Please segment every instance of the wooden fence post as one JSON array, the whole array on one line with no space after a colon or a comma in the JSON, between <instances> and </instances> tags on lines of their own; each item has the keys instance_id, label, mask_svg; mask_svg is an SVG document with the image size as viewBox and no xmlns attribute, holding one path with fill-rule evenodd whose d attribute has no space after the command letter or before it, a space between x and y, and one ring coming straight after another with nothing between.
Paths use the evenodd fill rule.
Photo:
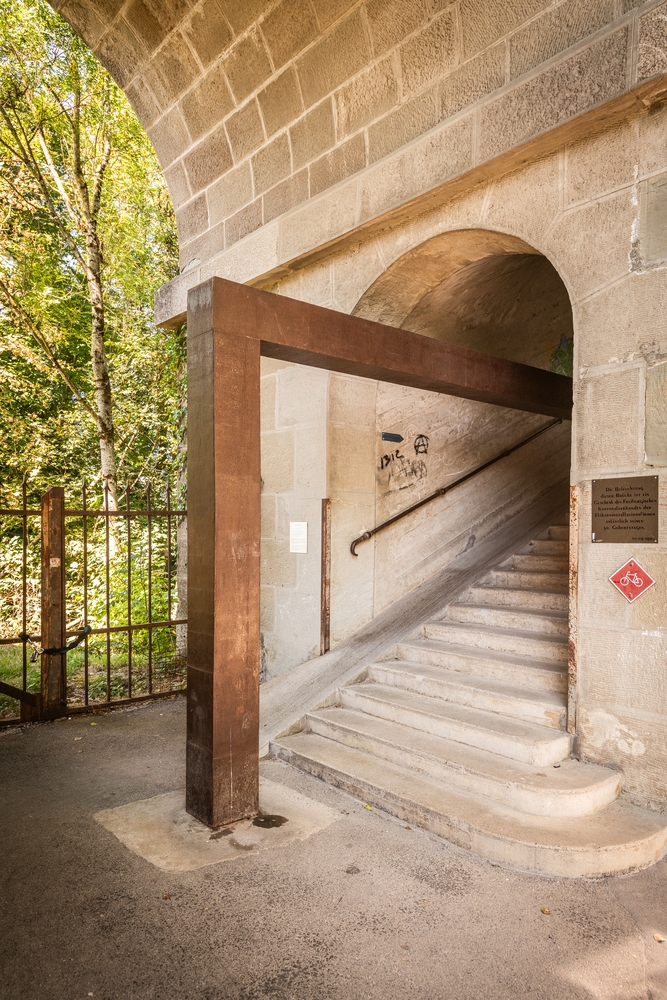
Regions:
<instances>
[{"instance_id":1,"label":"wooden fence post","mask_svg":"<svg viewBox=\"0 0 667 1000\"><path fill-rule=\"evenodd\" d=\"M44 494L41 501L42 523L41 548L41 645L43 649L64 648L66 641L65 580L65 547L64 488L53 487ZM41 654L41 714L44 719L56 718L66 713L67 705L66 672L66 654Z\"/></svg>"}]
</instances>

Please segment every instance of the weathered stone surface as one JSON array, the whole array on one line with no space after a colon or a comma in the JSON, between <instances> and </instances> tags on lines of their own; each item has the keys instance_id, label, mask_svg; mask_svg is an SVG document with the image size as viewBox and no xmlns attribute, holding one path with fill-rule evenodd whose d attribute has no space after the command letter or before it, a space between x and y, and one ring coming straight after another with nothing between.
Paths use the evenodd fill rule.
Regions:
<instances>
[{"instance_id":1,"label":"weathered stone surface","mask_svg":"<svg viewBox=\"0 0 667 1000\"><path fill-rule=\"evenodd\" d=\"M186 243L207 230L209 221L206 198L203 194L197 197L176 212L179 237L180 243Z\"/></svg>"},{"instance_id":2,"label":"weathered stone surface","mask_svg":"<svg viewBox=\"0 0 667 1000\"><path fill-rule=\"evenodd\" d=\"M356 0L312 0L312 5L316 13L319 25L322 30L325 30L352 7L356 4Z\"/></svg>"},{"instance_id":3,"label":"weathered stone surface","mask_svg":"<svg viewBox=\"0 0 667 1000\"><path fill-rule=\"evenodd\" d=\"M303 110L295 72L293 68L288 68L278 78L274 80L262 91L258 94L258 98L266 130L269 137L299 116Z\"/></svg>"},{"instance_id":4,"label":"weathered stone surface","mask_svg":"<svg viewBox=\"0 0 667 1000\"><path fill-rule=\"evenodd\" d=\"M261 199L257 199L256 201L244 207L234 215L227 219L225 223L225 245L230 246L242 239L250 233L259 228L262 224L262 212Z\"/></svg>"},{"instance_id":5,"label":"weathered stone surface","mask_svg":"<svg viewBox=\"0 0 667 1000\"><path fill-rule=\"evenodd\" d=\"M628 355L645 356L652 362L667 354L667 329L663 319L667 311L667 275L664 269L653 269L642 273L629 273L622 281L614 283L593 297L586 299L577 309L578 321L586 335L577 338L578 364L582 366L616 363Z\"/></svg>"},{"instance_id":6,"label":"weathered stone surface","mask_svg":"<svg viewBox=\"0 0 667 1000\"><path fill-rule=\"evenodd\" d=\"M184 121L178 108L175 108L160 119L155 126L147 131L163 168L168 166L190 146L191 140Z\"/></svg>"},{"instance_id":7,"label":"weathered stone surface","mask_svg":"<svg viewBox=\"0 0 667 1000\"><path fill-rule=\"evenodd\" d=\"M610 470L618 474L624 471L634 471L638 465L639 455L637 431L640 401L638 368L634 367L625 370L575 381L575 411L586 415L584 420L577 420L575 425L576 435L576 448L575 461L581 475L586 479L603 470Z\"/></svg>"},{"instance_id":8,"label":"weathered stone surface","mask_svg":"<svg viewBox=\"0 0 667 1000\"><path fill-rule=\"evenodd\" d=\"M398 102L398 86L393 61L389 59L377 64L335 94L338 133L341 137L354 132L359 128L390 110Z\"/></svg>"},{"instance_id":9,"label":"weathered stone surface","mask_svg":"<svg viewBox=\"0 0 667 1000\"><path fill-rule=\"evenodd\" d=\"M207 196L211 221L212 225L234 214L243 206L252 200L253 189L250 162L245 162L233 170L228 171L208 189Z\"/></svg>"},{"instance_id":10,"label":"weathered stone surface","mask_svg":"<svg viewBox=\"0 0 667 1000\"><path fill-rule=\"evenodd\" d=\"M407 42L401 49L400 55L402 74L402 86L404 96L410 96L423 90L444 74L452 71L459 61L458 43L454 11L450 8L441 15L419 34Z\"/></svg>"},{"instance_id":11,"label":"weathered stone surface","mask_svg":"<svg viewBox=\"0 0 667 1000\"><path fill-rule=\"evenodd\" d=\"M434 127L440 120L436 88L432 89L403 105L370 127L368 131L369 162L373 163L402 146L407 142Z\"/></svg>"},{"instance_id":12,"label":"weathered stone surface","mask_svg":"<svg viewBox=\"0 0 667 1000\"><path fill-rule=\"evenodd\" d=\"M358 10L345 20L298 60L297 67L302 93L307 108L314 104L364 67L370 59L370 53L366 33Z\"/></svg>"},{"instance_id":13,"label":"weathered stone surface","mask_svg":"<svg viewBox=\"0 0 667 1000\"><path fill-rule=\"evenodd\" d=\"M636 159L636 143L637 129L635 123L628 122L613 130L604 131L569 146L566 152L566 174L565 203L569 205L594 198L632 183L634 178Z\"/></svg>"},{"instance_id":14,"label":"weathered stone surface","mask_svg":"<svg viewBox=\"0 0 667 1000\"><path fill-rule=\"evenodd\" d=\"M436 12L439 7L445 6L445 3L431 3L426 0L370 0L366 8L375 56L379 55L394 47L408 35L424 24L429 16Z\"/></svg>"},{"instance_id":15,"label":"weathered stone surface","mask_svg":"<svg viewBox=\"0 0 667 1000\"><path fill-rule=\"evenodd\" d=\"M165 171L165 177L175 208L177 208L185 202L191 197L191 193L185 172L181 162L177 162Z\"/></svg>"},{"instance_id":16,"label":"weathered stone surface","mask_svg":"<svg viewBox=\"0 0 667 1000\"><path fill-rule=\"evenodd\" d=\"M483 107L480 114L479 157L488 159L607 100L622 92L625 86L626 76L627 30L623 30L606 37L526 83L518 86L491 104Z\"/></svg>"},{"instance_id":17,"label":"weathered stone surface","mask_svg":"<svg viewBox=\"0 0 667 1000\"><path fill-rule=\"evenodd\" d=\"M654 264L667 259L667 172L645 180L641 190L641 206L639 236L639 253L644 264Z\"/></svg>"},{"instance_id":18,"label":"weathered stone surface","mask_svg":"<svg viewBox=\"0 0 667 1000\"><path fill-rule=\"evenodd\" d=\"M228 118L225 124L234 160L237 162L256 150L264 141L264 132L256 100L251 100L240 110Z\"/></svg>"},{"instance_id":19,"label":"weathered stone surface","mask_svg":"<svg viewBox=\"0 0 667 1000\"><path fill-rule=\"evenodd\" d=\"M221 124L217 129L184 156L184 163L191 188L195 192L199 191L206 187L232 166L233 162L224 128Z\"/></svg>"},{"instance_id":20,"label":"weathered stone surface","mask_svg":"<svg viewBox=\"0 0 667 1000\"><path fill-rule=\"evenodd\" d=\"M271 66L264 45L258 32L254 30L236 43L223 60L226 74L235 98L239 102L243 101L271 75Z\"/></svg>"},{"instance_id":21,"label":"weathered stone surface","mask_svg":"<svg viewBox=\"0 0 667 1000\"><path fill-rule=\"evenodd\" d=\"M276 389L276 383L275 374L261 377L260 392L260 420L262 433L275 429ZM275 532L275 501L272 495L263 495L262 500L262 537L272 537Z\"/></svg>"},{"instance_id":22,"label":"weathered stone surface","mask_svg":"<svg viewBox=\"0 0 667 1000\"><path fill-rule=\"evenodd\" d=\"M637 61L637 76L640 81L667 71L667 4L663 4L639 18L639 37Z\"/></svg>"},{"instance_id":23,"label":"weathered stone surface","mask_svg":"<svg viewBox=\"0 0 667 1000\"><path fill-rule=\"evenodd\" d=\"M264 480L263 493L278 493L287 492L293 490L294 474L294 443L293 430L290 428L262 435L262 478Z\"/></svg>"},{"instance_id":24,"label":"weathered stone surface","mask_svg":"<svg viewBox=\"0 0 667 1000\"><path fill-rule=\"evenodd\" d=\"M201 71L183 36L178 32L174 32L153 59L145 75L154 93L164 108L170 106L194 81L199 76Z\"/></svg>"},{"instance_id":25,"label":"weathered stone surface","mask_svg":"<svg viewBox=\"0 0 667 1000\"><path fill-rule=\"evenodd\" d=\"M263 211L265 224L307 200L309 188L308 171L304 168L266 192L263 197Z\"/></svg>"},{"instance_id":26,"label":"weathered stone surface","mask_svg":"<svg viewBox=\"0 0 667 1000\"><path fill-rule=\"evenodd\" d=\"M645 460L648 465L655 467L667 467L667 363L663 362L648 368L646 375L646 408L645 431Z\"/></svg>"},{"instance_id":27,"label":"weathered stone surface","mask_svg":"<svg viewBox=\"0 0 667 1000\"><path fill-rule=\"evenodd\" d=\"M577 42L613 21L615 16L615 0L567 0L558 7L547 11L539 18L512 36L509 41L510 61L510 77L514 78L555 56Z\"/></svg>"},{"instance_id":28,"label":"weathered stone surface","mask_svg":"<svg viewBox=\"0 0 667 1000\"><path fill-rule=\"evenodd\" d=\"M145 0L131 0L124 13L126 19L138 37L141 38L149 53L154 52L179 20L183 13L185 5L181 5L181 12L173 11L166 5L157 5Z\"/></svg>"},{"instance_id":29,"label":"weathered stone surface","mask_svg":"<svg viewBox=\"0 0 667 1000\"><path fill-rule=\"evenodd\" d=\"M233 38L233 34L229 24L216 0L203 0L186 23L184 32L189 41L191 46L204 66L207 67L211 62L231 45Z\"/></svg>"},{"instance_id":30,"label":"weathered stone surface","mask_svg":"<svg viewBox=\"0 0 667 1000\"><path fill-rule=\"evenodd\" d=\"M108 32L104 35L95 51L96 56L109 71L120 86L124 87L131 81L140 66L144 64L148 55L146 49L121 17Z\"/></svg>"},{"instance_id":31,"label":"weathered stone surface","mask_svg":"<svg viewBox=\"0 0 667 1000\"><path fill-rule=\"evenodd\" d=\"M58 12L83 39L90 48L94 48L103 33L122 5L117 0L109 5L109 10L104 12L96 10L94 6L87 3L83 0L67 0L63 4L51 4L57 8Z\"/></svg>"},{"instance_id":32,"label":"weathered stone surface","mask_svg":"<svg viewBox=\"0 0 667 1000\"><path fill-rule=\"evenodd\" d=\"M363 168L366 163L365 144L363 134L358 134L313 163L310 168L310 187L311 195L317 194Z\"/></svg>"},{"instance_id":33,"label":"weathered stone surface","mask_svg":"<svg viewBox=\"0 0 667 1000\"><path fill-rule=\"evenodd\" d=\"M464 58L468 58L505 35L550 5L550 0L505 0L499 3L494 0L462 0L460 7Z\"/></svg>"},{"instance_id":34,"label":"weathered stone surface","mask_svg":"<svg viewBox=\"0 0 667 1000\"><path fill-rule=\"evenodd\" d=\"M334 115L330 97L318 105L300 119L290 130L290 135L294 169L298 169L332 147L335 141Z\"/></svg>"},{"instance_id":35,"label":"weathered stone surface","mask_svg":"<svg viewBox=\"0 0 667 1000\"><path fill-rule=\"evenodd\" d=\"M505 84L505 71L506 49L504 44L500 44L467 61L462 67L448 75L442 82L440 90L441 115L443 119L456 113L486 96Z\"/></svg>"},{"instance_id":36,"label":"weathered stone surface","mask_svg":"<svg viewBox=\"0 0 667 1000\"><path fill-rule=\"evenodd\" d=\"M242 32L258 18L269 5L270 0L218 0L221 8L235 33L238 34Z\"/></svg>"},{"instance_id":37,"label":"weathered stone surface","mask_svg":"<svg viewBox=\"0 0 667 1000\"><path fill-rule=\"evenodd\" d=\"M155 96L147 85L143 78L137 77L126 89L127 96L138 117L145 129L149 129L154 123L161 113L161 107Z\"/></svg>"},{"instance_id":38,"label":"weathered stone surface","mask_svg":"<svg viewBox=\"0 0 667 1000\"><path fill-rule=\"evenodd\" d=\"M279 68L292 58L317 37L318 28L312 8L300 0L283 0L268 15L262 22L262 32L273 60L274 68Z\"/></svg>"},{"instance_id":39,"label":"weathered stone surface","mask_svg":"<svg viewBox=\"0 0 667 1000\"><path fill-rule=\"evenodd\" d=\"M326 195L312 203L308 203L300 210L287 217L282 223L281 248L288 258L297 256L311 246L321 244L353 227L357 217L357 196L356 183L353 182L331 195Z\"/></svg>"},{"instance_id":40,"label":"weathered stone surface","mask_svg":"<svg viewBox=\"0 0 667 1000\"><path fill-rule=\"evenodd\" d=\"M227 83L222 65L217 64L185 94L180 103L183 115L193 139L196 140L207 132L232 110L234 103Z\"/></svg>"},{"instance_id":41,"label":"weathered stone surface","mask_svg":"<svg viewBox=\"0 0 667 1000\"><path fill-rule=\"evenodd\" d=\"M259 151L252 159L252 167L256 194L260 194L289 175L291 168L290 150L287 135L283 133Z\"/></svg>"}]
</instances>

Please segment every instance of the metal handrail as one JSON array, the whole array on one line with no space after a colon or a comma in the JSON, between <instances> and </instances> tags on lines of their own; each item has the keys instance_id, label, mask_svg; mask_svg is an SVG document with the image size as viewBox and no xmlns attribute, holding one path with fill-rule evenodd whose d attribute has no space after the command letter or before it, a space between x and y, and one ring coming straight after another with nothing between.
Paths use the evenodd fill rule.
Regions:
<instances>
[{"instance_id":1,"label":"metal handrail","mask_svg":"<svg viewBox=\"0 0 667 1000\"><path fill-rule=\"evenodd\" d=\"M465 482L535 439L553 427L562 423L562 419L557 419L535 433L451 483L441 488L373 528L368 530L353 540L350 546L350 550L353 556L357 557L356 546L362 542L368 540L376 534L399 520L437 498L444 495L457 486Z\"/></svg>"}]
</instances>

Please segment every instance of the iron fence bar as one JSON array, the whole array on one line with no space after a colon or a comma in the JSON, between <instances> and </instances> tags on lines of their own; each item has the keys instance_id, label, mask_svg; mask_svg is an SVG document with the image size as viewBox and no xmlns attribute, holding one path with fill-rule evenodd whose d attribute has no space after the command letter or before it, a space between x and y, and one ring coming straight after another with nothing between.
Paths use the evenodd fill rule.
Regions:
<instances>
[{"instance_id":1,"label":"iron fence bar","mask_svg":"<svg viewBox=\"0 0 667 1000\"><path fill-rule=\"evenodd\" d=\"M108 517L105 522L105 577L106 631L107 638L106 645L106 668L107 700L110 700L111 688L111 647L110 620L110 523ZM107 510L109 503L109 496L108 481L105 481L104 488L104 503Z\"/></svg>"},{"instance_id":2,"label":"iron fence bar","mask_svg":"<svg viewBox=\"0 0 667 1000\"><path fill-rule=\"evenodd\" d=\"M132 631L131 627L132 617L132 565L131 542L131 520L129 516L130 506L130 489L128 484L126 487L126 504L128 515L126 520L127 530L127 602L128 640L128 697L132 698Z\"/></svg>"},{"instance_id":3,"label":"iron fence bar","mask_svg":"<svg viewBox=\"0 0 667 1000\"><path fill-rule=\"evenodd\" d=\"M22 482L22 507L23 511L22 524L22 631L25 636L27 630L27 517L26 513L27 501L27 490L26 475L24 474ZM27 644L23 641L22 648L22 687L25 692L27 689Z\"/></svg>"},{"instance_id":4,"label":"iron fence bar","mask_svg":"<svg viewBox=\"0 0 667 1000\"><path fill-rule=\"evenodd\" d=\"M27 509L29 508L23 506L16 509L0 509L0 516L15 516L24 517L37 516L41 517L41 510ZM25 505L25 495L23 501Z\"/></svg>"},{"instance_id":5,"label":"iron fence bar","mask_svg":"<svg viewBox=\"0 0 667 1000\"><path fill-rule=\"evenodd\" d=\"M105 518L114 517L144 517L149 516L154 517L171 515L172 517L179 515L185 516L188 510L157 510L153 509L149 510L125 510L121 509L107 511L94 509L88 511L88 517L101 517ZM82 516L83 510L68 509L64 511L66 516ZM20 513L22 511L0 510L0 515L5 514ZM39 511L28 511L27 514L39 514Z\"/></svg>"},{"instance_id":6,"label":"iron fence bar","mask_svg":"<svg viewBox=\"0 0 667 1000\"><path fill-rule=\"evenodd\" d=\"M87 598L88 582L87 559L87 486L84 480L82 487L83 523L83 601L84 607L83 611L84 623L85 628L88 624L88 602ZM89 657L88 634L84 641L84 703L87 707L89 699Z\"/></svg>"},{"instance_id":7,"label":"iron fence bar","mask_svg":"<svg viewBox=\"0 0 667 1000\"><path fill-rule=\"evenodd\" d=\"M97 629L91 628L86 636L102 635L106 635L107 631L112 633L128 631L137 631L143 629L165 628L180 625L186 625L189 619L177 619L156 621L148 623L141 623L126 625L103 627ZM21 638L15 637L13 638L4 638L0 639L0 644L16 645L22 642ZM65 637L70 638L81 635L83 630L79 629L77 630L69 630L65 632ZM31 635L30 638L35 642L41 641L41 635Z\"/></svg>"},{"instance_id":8,"label":"iron fence bar","mask_svg":"<svg viewBox=\"0 0 667 1000\"><path fill-rule=\"evenodd\" d=\"M148 622L151 623L152 619L152 522L150 510L151 510L151 485L149 481L147 488L147 505L148 515L147 519L148 531ZM148 692L152 695L152 630L149 630L148 637Z\"/></svg>"},{"instance_id":9,"label":"iron fence bar","mask_svg":"<svg viewBox=\"0 0 667 1000\"><path fill-rule=\"evenodd\" d=\"M171 544L172 540L171 535L171 514L170 507L171 505L170 486L168 482L166 491L167 501L167 601L168 617L170 620L172 616L171 607L172 603L171 596Z\"/></svg>"},{"instance_id":10,"label":"iron fence bar","mask_svg":"<svg viewBox=\"0 0 667 1000\"><path fill-rule=\"evenodd\" d=\"M469 472L446 486L442 487L373 528L366 531L351 542L350 547L351 554L357 558L356 546L362 542L368 540L381 531L435 499L444 495L454 488L462 484L540 436L548 430L557 425L562 423L562 419L557 419L525 439Z\"/></svg>"}]
</instances>

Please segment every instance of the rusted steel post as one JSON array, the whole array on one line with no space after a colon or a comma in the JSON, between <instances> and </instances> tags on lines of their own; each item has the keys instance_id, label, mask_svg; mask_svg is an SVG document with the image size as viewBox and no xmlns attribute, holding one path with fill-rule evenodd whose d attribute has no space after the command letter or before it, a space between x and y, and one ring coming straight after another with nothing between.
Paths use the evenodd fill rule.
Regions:
<instances>
[{"instance_id":1,"label":"rusted steel post","mask_svg":"<svg viewBox=\"0 0 667 1000\"><path fill-rule=\"evenodd\" d=\"M41 544L41 643L43 649L64 648L66 641L65 580L65 545L64 488L53 487L44 494L41 500L42 523ZM41 718L56 718L66 713L66 654L41 654Z\"/></svg>"},{"instance_id":2,"label":"rusted steel post","mask_svg":"<svg viewBox=\"0 0 667 1000\"><path fill-rule=\"evenodd\" d=\"M331 568L331 500L327 498L322 500L321 517L321 592L320 615L320 655L324 655L330 648L330 590Z\"/></svg>"},{"instance_id":3,"label":"rusted steel post","mask_svg":"<svg viewBox=\"0 0 667 1000\"><path fill-rule=\"evenodd\" d=\"M260 340L233 333L233 319L216 296L215 279L191 291L188 300L188 660L186 798L186 811L212 827L255 815L258 810L259 772L259 632L260 444Z\"/></svg>"},{"instance_id":4,"label":"rusted steel post","mask_svg":"<svg viewBox=\"0 0 667 1000\"><path fill-rule=\"evenodd\" d=\"M577 486L570 486L569 552L569 603L568 626L568 693L567 716L567 733L576 734L577 720L577 658L578 636L578 552L579 530L579 490Z\"/></svg>"}]
</instances>

